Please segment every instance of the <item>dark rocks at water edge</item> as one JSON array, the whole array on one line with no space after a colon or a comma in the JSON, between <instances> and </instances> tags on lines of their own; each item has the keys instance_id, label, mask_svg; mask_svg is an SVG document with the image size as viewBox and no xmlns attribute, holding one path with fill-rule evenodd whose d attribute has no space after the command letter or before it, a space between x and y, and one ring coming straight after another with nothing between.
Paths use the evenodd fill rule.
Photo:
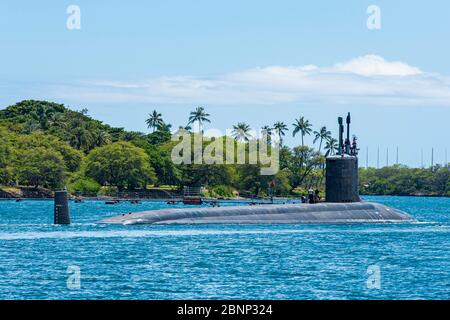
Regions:
<instances>
[{"instance_id":1,"label":"dark rocks at water edge","mask_svg":"<svg viewBox=\"0 0 450 320\"><path fill-rule=\"evenodd\" d=\"M417 221L405 212L376 203L364 202L356 203L332 203L304 204L287 204L283 205L271 204L247 207L243 206L234 206L206 208L183 208L154 210L120 215L101 220L101 223L130 225L149 224L260 224L317 224L386 223L406 223Z\"/></svg>"},{"instance_id":2,"label":"dark rocks at water edge","mask_svg":"<svg viewBox=\"0 0 450 320\"><path fill-rule=\"evenodd\" d=\"M40 199L50 199L54 196L52 191L45 188L40 187L24 186L18 187L0 187L0 199L15 199L19 198Z\"/></svg>"}]
</instances>

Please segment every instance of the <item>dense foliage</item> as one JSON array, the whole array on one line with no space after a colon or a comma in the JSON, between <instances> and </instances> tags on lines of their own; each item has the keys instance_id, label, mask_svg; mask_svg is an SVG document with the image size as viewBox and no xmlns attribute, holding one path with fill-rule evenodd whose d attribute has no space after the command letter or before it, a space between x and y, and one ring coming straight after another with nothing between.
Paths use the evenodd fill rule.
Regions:
<instances>
[{"instance_id":1,"label":"dense foliage","mask_svg":"<svg viewBox=\"0 0 450 320\"><path fill-rule=\"evenodd\" d=\"M146 122L152 133L126 131L122 128L114 128L88 116L87 110L73 111L60 104L43 101L26 100L0 111L0 185L21 185L55 189L67 186L70 191L94 194L104 189L111 190L143 190L149 187L163 187L204 186L206 195L222 197L230 197L238 194L247 196L288 195L303 193L312 188L324 189L325 156L336 152L336 141L325 126L315 131L309 121L301 117L292 124L292 134L299 139L299 146L292 148L283 145L280 151L280 170L273 176L260 175L261 163L253 164L174 164L171 159L171 152L177 141L171 141L171 124L166 123L159 112L153 110ZM449 169L436 166L432 169L414 169L403 167L393 167L378 169L360 169L361 192L365 194L426 194L449 195ZM177 127L192 136L202 135L204 123L209 123L209 115L203 107L198 107L186 117L187 125ZM243 147L249 156L249 142L253 139L250 126L244 122L237 122L233 129L234 149ZM263 126L263 132L276 134L282 146L283 137L290 131L288 125L278 121L272 126ZM317 150L304 144L304 136L313 135ZM190 126L197 123L198 132L193 133ZM211 141L203 141L202 149L208 148ZM269 139L268 150L272 146Z\"/></svg>"},{"instance_id":2,"label":"dense foliage","mask_svg":"<svg viewBox=\"0 0 450 320\"><path fill-rule=\"evenodd\" d=\"M36 132L29 134L17 134L0 127L0 137L2 142L0 149L0 179L3 184L11 184L11 181L21 185L36 186L34 187L42 186L50 188L59 188L63 186L70 173L79 170L83 159L83 154L53 136L44 134L41 132Z\"/></svg>"},{"instance_id":3,"label":"dense foliage","mask_svg":"<svg viewBox=\"0 0 450 320\"><path fill-rule=\"evenodd\" d=\"M449 168L438 166L424 169L416 168L410 168L402 166L385 167L377 170L373 168L364 169L360 169L360 190L362 194L377 195L443 195L450 196L450 172Z\"/></svg>"},{"instance_id":4,"label":"dense foliage","mask_svg":"<svg viewBox=\"0 0 450 320\"><path fill-rule=\"evenodd\" d=\"M150 165L150 159L143 149L134 146L128 142L116 142L93 150L87 157L84 169L85 175L93 179L103 185L117 186L120 192L126 188L130 190L146 188L147 184L151 183L155 178L153 169Z\"/></svg>"}]
</instances>

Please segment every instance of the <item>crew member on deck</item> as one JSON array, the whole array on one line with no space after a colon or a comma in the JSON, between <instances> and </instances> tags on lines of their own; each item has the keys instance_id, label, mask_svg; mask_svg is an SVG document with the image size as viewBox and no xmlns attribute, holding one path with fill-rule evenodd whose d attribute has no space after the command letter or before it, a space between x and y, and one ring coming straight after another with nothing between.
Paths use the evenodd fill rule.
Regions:
<instances>
[{"instance_id":1,"label":"crew member on deck","mask_svg":"<svg viewBox=\"0 0 450 320\"><path fill-rule=\"evenodd\" d=\"M317 188L315 191L315 203L316 203L320 202L321 198L320 196L320 192Z\"/></svg>"},{"instance_id":2,"label":"crew member on deck","mask_svg":"<svg viewBox=\"0 0 450 320\"><path fill-rule=\"evenodd\" d=\"M314 204L315 202L315 197L314 192L311 188L308 192L308 198L309 204Z\"/></svg>"}]
</instances>

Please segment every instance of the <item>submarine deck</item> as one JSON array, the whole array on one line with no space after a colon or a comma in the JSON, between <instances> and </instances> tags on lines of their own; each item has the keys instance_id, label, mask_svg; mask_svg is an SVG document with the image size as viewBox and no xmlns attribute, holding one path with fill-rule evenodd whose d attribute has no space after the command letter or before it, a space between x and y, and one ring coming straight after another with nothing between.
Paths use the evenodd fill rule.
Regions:
<instances>
[{"instance_id":1,"label":"submarine deck","mask_svg":"<svg viewBox=\"0 0 450 320\"><path fill-rule=\"evenodd\" d=\"M383 223L394 223L415 222L416 220L405 212L376 203L363 202L355 203L328 203L306 204L269 204L253 206L198 207L194 208L181 208L154 210L124 214L103 219L100 223L131 225L152 224L318 224Z\"/></svg>"}]
</instances>

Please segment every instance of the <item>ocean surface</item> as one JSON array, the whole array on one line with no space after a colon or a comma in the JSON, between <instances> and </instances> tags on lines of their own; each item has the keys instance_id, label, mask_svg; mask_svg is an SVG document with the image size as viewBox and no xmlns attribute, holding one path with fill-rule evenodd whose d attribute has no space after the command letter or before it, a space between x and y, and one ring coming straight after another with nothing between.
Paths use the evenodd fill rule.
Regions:
<instances>
[{"instance_id":1,"label":"ocean surface","mask_svg":"<svg viewBox=\"0 0 450 320\"><path fill-rule=\"evenodd\" d=\"M412 224L344 225L247 225L122 226L96 224L98 220L115 214L170 207L166 203L149 201L138 204L122 203L115 205L105 205L103 201L86 201L82 203L70 203L72 224L68 226L53 226L53 202L48 200L0 201L0 299L450 299L450 198L378 197L364 197L370 201L379 202L405 211L417 218L420 222Z\"/></svg>"}]
</instances>

